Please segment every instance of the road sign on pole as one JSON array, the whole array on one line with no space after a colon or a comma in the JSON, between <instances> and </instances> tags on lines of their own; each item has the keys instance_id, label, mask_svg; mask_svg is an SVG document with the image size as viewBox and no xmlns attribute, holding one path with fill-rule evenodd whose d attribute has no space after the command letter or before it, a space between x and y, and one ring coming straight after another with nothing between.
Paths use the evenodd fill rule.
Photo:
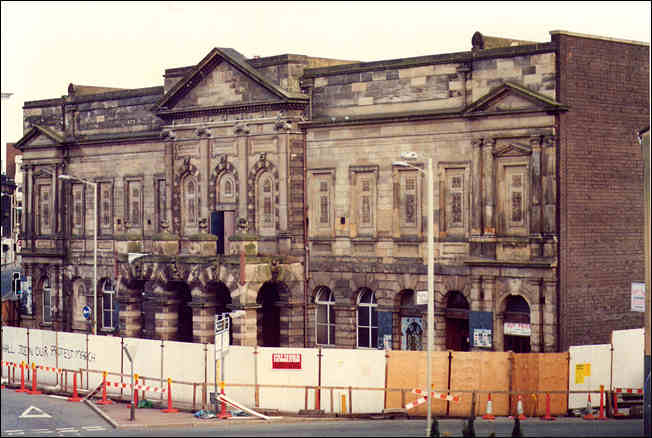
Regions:
<instances>
[{"instance_id":1,"label":"road sign on pole","mask_svg":"<svg viewBox=\"0 0 652 438\"><path fill-rule=\"evenodd\" d=\"M82 308L82 316L87 320L89 320L91 315L91 308L87 305Z\"/></svg>"}]
</instances>

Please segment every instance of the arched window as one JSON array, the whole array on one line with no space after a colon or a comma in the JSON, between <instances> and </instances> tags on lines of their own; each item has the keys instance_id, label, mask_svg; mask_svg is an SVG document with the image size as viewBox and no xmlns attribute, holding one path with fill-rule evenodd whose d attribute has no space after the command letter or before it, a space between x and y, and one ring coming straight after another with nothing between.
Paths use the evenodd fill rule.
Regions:
<instances>
[{"instance_id":1,"label":"arched window","mask_svg":"<svg viewBox=\"0 0 652 438\"><path fill-rule=\"evenodd\" d=\"M358 309L357 329L358 347L363 348L377 348L378 325L377 305L375 295L370 289L365 288L360 291L358 302Z\"/></svg>"},{"instance_id":2,"label":"arched window","mask_svg":"<svg viewBox=\"0 0 652 438\"><path fill-rule=\"evenodd\" d=\"M335 314L334 307L335 301L334 296L331 290L325 287L321 287L317 293L315 300L316 308L316 334L317 344L324 345L335 345Z\"/></svg>"},{"instance_id":3,"label":"arched window","mask_svg":"<svg viewBox=\"0 0 652 438\"><path fill-rule=\"evenodd\" d=\"M274 196L274 186L272 177L267 171L260 176L258 183L258 203L256 215L258 219L257 222L259 233L269 235L275 232Z\"/></svg>"},{"instance_id":4,"label":"arched window","mask_svg":"<svg viewBox=\"0 0 652 438\"><path fill-rule=\"evenodd\" d=\"M50 282L47 276L43 278L42 286L43 308L43 322L52 322L52 292Z\"/></svg>"},{"instance_id":5,"label":"arched window","mask_svg":"<svg viewBox=\"0 0 652 438\"><path fill-rule=\"evenodd\" d=\"M197 229L199 209L198 185L192 176L187 176L184 180L182 185L183 189L182 209L183 227L185 234L197 233Z\"/></svg>"},{"instance_id":6,"label":"arched window","mask_svg":"<svg viewBox=\"0 0 652 438\"><path fill-rule=\"evenodd\" d=\"M221 177L219 181L218 190L218 203L230 203L235 202L235 184L233 176L229 174L226 174Z\"/></svg>"},{"instance_id":7,"label":"arched window","mask_svg":"<svg viewBox=\"0 0 652 438\"><path fill-rule=\"evenodd\" d=\"M102 302L103 314L102 325L103 329L113 330L115 327L114 315L115 309L115 292L113 282L109 279L105 279L102 285Z\"/></svg>"}]
</instances>

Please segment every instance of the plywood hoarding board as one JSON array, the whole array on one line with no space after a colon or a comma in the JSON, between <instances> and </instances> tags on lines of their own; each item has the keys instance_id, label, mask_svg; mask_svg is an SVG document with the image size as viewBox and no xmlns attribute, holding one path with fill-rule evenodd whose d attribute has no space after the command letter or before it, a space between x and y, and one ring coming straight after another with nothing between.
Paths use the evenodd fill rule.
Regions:
<instances>
[{"instance_id":1,"label":"plywood hoarding board","mask_svg":"<svg viewBox=\"0 0 652 438\"><path fill-rule=\"evenodd\" d=\"M475 411L476 415L482 415L486 412L488 393L492 391L492 410L494 416L507 415L508 407L508 395L497 391L509 391L509 371L510 363L509 359L510 353L496 352L461 352L453 351L452 355L451 370L451 393L461 395L460 402L450 402L450 416L457 417L464 417L469 416L472 402L472 392L455 392L459 391L476 391L476 402Z\"/></svg>"},{"instance_id":2,"label":"plywood hoarding board","mask_svg":"<svg viewBox=\"0 0 652 438\"><path fill-rule=\"evenodd\" d=\"M411 393L412 389L426 389L427 352L419 351L389 351L387 361L387 388L402 388L406 389L404 398L406 403L412 402L421 397ZM432 384L435 392L446 392L448 387L449 352L432 352ZM389 391L387 395L387 408L403 408L401 391ZM432 414L438 416L446 416L446 401L438 400L432 400ZM425 403L408 411L409 415L422 416L427 416L427 404Z\"/></svg>"}]
</instances>

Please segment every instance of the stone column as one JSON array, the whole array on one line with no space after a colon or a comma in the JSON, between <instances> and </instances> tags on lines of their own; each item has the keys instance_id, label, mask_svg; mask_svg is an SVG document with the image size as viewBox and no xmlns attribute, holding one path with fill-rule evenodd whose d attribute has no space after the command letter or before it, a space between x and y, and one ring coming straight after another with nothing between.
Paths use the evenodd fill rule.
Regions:
<instances>
[{"instance_id":1,"label":"stone column","mask_svg":"<svg viewBox=\"0 0 652 438\"><path fill-rule=\"evenodd\" d=\"M541 174L541 137L537 136L530 139L530 145L532 148L532 156L530 162L530 197L531 201L530 208L530 235L541 236L542 232L542 197Z\"/></svg>"},{"instance_id":2,"label":"stone column","mask_svg":"<svg viewBox=\"0 0 652 438\"><path fill-rule=\"evenodd\" d=\"M558 323L557 318L557 280L543 280L543 295L545 302L543 305L543 352L553 352L557 351L558 340L557 337L557 327Z\"/></svg>"},{"instance_id":3,"label":"stone column","mask_svg":"<svg viewBox=\"0 0 652 438\"><path fill-rule=\"evenodd\" d=\"M482 285L481 285L484 296L483 299L484 306L483 307L485 311L490 311L495 312L494 305L495 300L496 284L496 278L491 276L483 276L482 279Z\"/></svg>"},{"instance_id":4,"label":"stone column","mask_svg":"<svg viewBox=\"0 0 652 438\"><path fill-rule=\"evenodd\" d=\"M543 140L542 167L542 185L543 221L542 228L544 235L555 235L558 231L556 227L557 184L556 173L556 159L555 136L545 136Z\"/></svg>"},{"instance_id":5,"label":"stone column","mask_svg":"<svg viewBox=\"0 0 652 438\"><path fill-rule=\"evenodd\" d=\"M217 306L215 294L209 294L206 290L195 287L191 290L192 300L189 304L192 310L193 336L193 342L200 343L213 343L215 334L214 325L215 317Z\"/></svg>"},{"instance_id":6,"label":"stone column","mask_svg":"<svg viewBox=\"0 0 652 438\"><path fill-rule=\"evenodd\" d=\"M256 346L258 342L257 332L258 326L258 310L262 306L255 304L247 305L242 307L245 312L245 316L242 318L238 318L239 326L238 333L234 333L234 344L237 338L240 342L239 345L246 346Z\"/></svg>"},{"instance_id":7,"label":"stone column","mask_svg":"<svg viewBox=\"0 0 652 438\"><path fill-rule=\"evenodd\" d=\"M539 300L530 304L530 325L531 331L530 340L531 352L542 352L542 326L543 322L541 316L541 312L542 308ZM528 280L530 290L537 291L532 295L538 298L541 297L542 289L541 281L538 279L533 280Z\"/></svg>"},{"instance_id":8,"label":"stone column","mask_svg":"<svg viewBox=\"0 0 652 438\"><path fill-rule=\"evenodd\" d=\"M483 197L482 201L484 208L484 228L483 233L488 236L495 236L496 232L496 228L494 215L495 209L495 189L494 160L493 151L495 143L495 139L484 139L482 148L483 152L482 156L483 164L483 180L482 184L483 190Z\"/></svg>"},{"instance_id":9,"label":"stone column","mask_svg":"<svg viewBox=\"0 0 652 438\"><path fill-rule=\"evenodd\" d=\"M141 335L143 324L141 312L142 298L142 292L141 287L134 288L124 287L119 293L118 300L120 307L119 313L120 333L122 337L132 337L136 338L141 337Z\"/></svg>"},{"instance_id":10,"label":"stone column","mask_svg":"<svg viewBox=\"0 0 652 438\"><path fill-rule=\"evenodd\" d=\"M153 292L153 299L155 310L154 316L155 318L155 338L163 340L176 340L178 332L179 306L180 302L177 296L177 292L176 288L169 288L169 282L168 285L156 287Z\"/></svg>"},{"instance_id":11,"label":"stone column","mask_svg":"<svg viewBox=\"0 0 652 438\"><path fill-rule=\"evenodd\" d=\"M204 128L199 128L196 132L200 139L199 147L200 161L200 211L199 218L209 221L208 191L210 170L210 157L209 132Z\"/></svg>"},{"instance_id":12,"label":"stone column","mask_svg":"<svg viewBox=\"0 0 652 438\"><path fill-rule=\"evenodd\" d=\"M482 227L482 195L483 191L482 184L482 176L483 172L482 165L482 139L476 139L472 141L472 165L473 169L472 174L472 200L471 223L471 236L476 237L482 235L483 230Z\"/></svg>"},{"instance_id":13,"label":"stone column","mask_svg":"<svg viewBox=\"0 0 652 438\"><path fill-rule=\"evenodd\" d=\"M33 165L23 165L24 173L24 205L22 214L23 234L23 240L32 239L32 225L35 214L33 202L34 195L33 192Z\"/></svg>"},{"instance_id":14,"label":"stone column","mask_svg":"<svg viewBox=\"0 0 652 438\"><path fill-rule=\"evenodd\" d=\"M484 306L484 299L482 285L482 280L483 280L481 276L471 276L471 296L470 311L479 311L483 310Z\"/></svg>"},{"instance_id":15,"label":"stone column","mask_svg":"<svg viewBox=\"0 0 652 438\"><path fill-rule=\"evenodd\" d=\"M237 122L234 128L234 134L236 137L236 147L238 158L239 193L238 217L248 219L248 203L250 200L248 194L248 189L247 185L249 173L248 166L248 137L249 129L241 122ZM255 224L248 224L248 231L255 229Z\"/></svg>"}]
</instances>

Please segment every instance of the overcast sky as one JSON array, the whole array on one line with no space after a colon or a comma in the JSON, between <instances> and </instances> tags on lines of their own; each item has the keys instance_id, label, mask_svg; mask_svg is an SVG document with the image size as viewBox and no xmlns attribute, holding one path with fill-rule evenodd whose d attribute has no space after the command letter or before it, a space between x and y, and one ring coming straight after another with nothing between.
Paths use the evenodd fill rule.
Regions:
<instances>
[{"instance_id":1,"label":"overcast sky","mask_svg":"<svg viewBox=\"0 0 652 438\"><path fill-rule=\"evenodd\" d=\"M650 2L340 2L125 2L32 2L2 1L2 93L13 93L3 114L8 128L2 139L11 142L21 138L22 103L26 101L59 97L66 94L68 83L126 88L135 88L162 85L164 69L197 64L213 47L232 47L247 57L258 55L262 57L288 53L366 61L401 58L471 50L472 33L479 31L487 35L542 42L550 41L550 30L562 30L650 43Z\"/></svg>"}]
</instances>

